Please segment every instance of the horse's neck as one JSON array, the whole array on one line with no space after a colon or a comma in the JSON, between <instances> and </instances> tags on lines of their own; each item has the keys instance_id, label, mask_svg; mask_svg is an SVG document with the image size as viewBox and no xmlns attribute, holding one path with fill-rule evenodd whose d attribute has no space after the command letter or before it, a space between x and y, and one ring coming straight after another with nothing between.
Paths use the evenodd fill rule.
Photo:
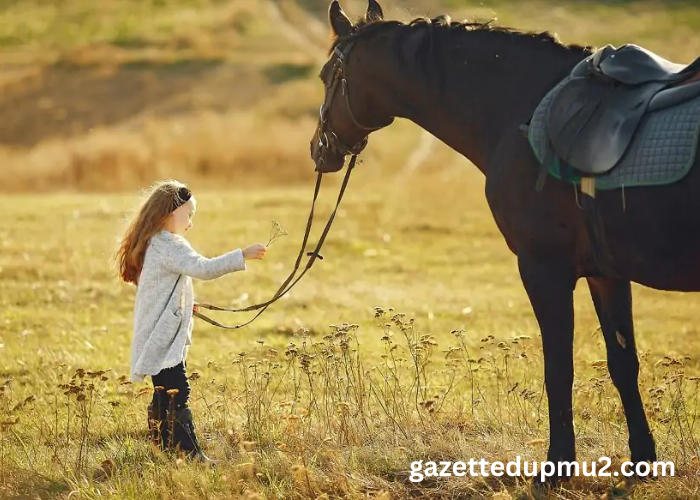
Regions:
<instances>
[{"instance_id":1,"label":"horse's neck","mask_svg":"<svg viewBox=\"0 0 700 500\"><path fill-rule=\"evenodd\" d=\"M451 47L444 63L444 88L441 93L436 86L426 83L415 85L409 77L395 79L402 88L394 92L399 98L396 115L411 120L466 157L486 175L489 162L489 158L506 133L517 132L518 125L527 121L539 101L549 89L573 67L582 57L559 50L528 50L516 40L511 42L502 41L491 48L472 50L463 42L464 49ZM520 40L524 45L528 40Z\"/></svg>"}]
</instances>

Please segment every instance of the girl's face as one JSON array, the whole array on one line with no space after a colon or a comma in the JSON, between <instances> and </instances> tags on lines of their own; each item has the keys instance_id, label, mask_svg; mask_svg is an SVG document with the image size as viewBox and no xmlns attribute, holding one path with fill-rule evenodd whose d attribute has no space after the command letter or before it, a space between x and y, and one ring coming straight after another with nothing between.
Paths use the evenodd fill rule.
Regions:
<instances>
[{"instance_id":1,"label":"girl's face","mask_svg":"<svg viewBox=\"0 0 700 500\"><path fill-rule=\"evenodd\" d=\"M166 222L164 228L173 233L182 236L192 227L192 219L196 211L196 202L193 196L189 201L179 207L171 213Z\"/></svg>"}]
</instances>

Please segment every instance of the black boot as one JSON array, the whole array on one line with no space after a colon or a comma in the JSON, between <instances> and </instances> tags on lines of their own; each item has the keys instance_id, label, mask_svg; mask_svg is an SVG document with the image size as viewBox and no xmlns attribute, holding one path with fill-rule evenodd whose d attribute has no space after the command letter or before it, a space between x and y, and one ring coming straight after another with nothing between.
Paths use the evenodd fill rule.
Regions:
<instances>
[{"instance_id":1,"label":"black boot","mask_svg":"<svg viewBox=\"0 0 700 500\"><path fill-rule=\"evenodd\" d=\"M195 428L193 422L191 409L187 407L174 412L173 432L173 441L172 445L174 449L178 449L186 453L188 457L211 464L215 462L205 455L202 450L195 432Z\"/></svg>"}]
</instances>

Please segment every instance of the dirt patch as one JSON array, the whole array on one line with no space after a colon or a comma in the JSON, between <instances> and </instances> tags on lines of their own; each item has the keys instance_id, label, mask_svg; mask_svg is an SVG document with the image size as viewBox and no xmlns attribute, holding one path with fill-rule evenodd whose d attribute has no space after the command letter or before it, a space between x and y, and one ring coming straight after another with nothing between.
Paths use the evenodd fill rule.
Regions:
<instances>
[{"instance_id":1,"label":"dirt patch","mask_svg":"<svg viewBox=\"0 0 700 500\"><path fill-rule=\"evenodd\" d=\"M205 109L219 110L254 101L261 88L256 79L254 69L205 61L188 61L175 64L138 64L101 68L82 68L55 66L44 68L30 77L23 77L21 85L7 85L0 98L0 144L29 148L48 138L68 138L88 133L95 127L114 126L146 113L152 116L161 116Z\"/></svg>"}]
</instances>

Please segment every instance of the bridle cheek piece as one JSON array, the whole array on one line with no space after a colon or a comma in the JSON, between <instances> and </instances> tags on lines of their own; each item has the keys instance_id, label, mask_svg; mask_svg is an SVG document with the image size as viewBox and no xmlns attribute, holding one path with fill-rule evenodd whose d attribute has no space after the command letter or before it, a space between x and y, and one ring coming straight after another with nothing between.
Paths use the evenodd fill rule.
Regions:
<instances>
[{"instance_id":1,"label":"bridle cheek piece","mask_svg":"<svg viewBox=\"0 0 700 500\"><path fill-rule=\"evenodd\" d=\"M364 150L368 142L368 134L359 141L353 145L349 145L339 138L337 134L331 130L328 120L329 109L339 85L342 87L342 93L345 98L346 108L351 120L356 127L369 133L384 127L368 127L361 124L356 118L350 105L348 83L344 75L347 58L354 44L352 41L343 52L338 45L334 50L336 58L333 69L331 80L326 88L326 98L319 111L319 122L317 130L318 144L320 151L329 150L344 156L350 155L357 156ZM323 154L320 154L319 162L323 162Z\"/></svg>"}]
</instances>

